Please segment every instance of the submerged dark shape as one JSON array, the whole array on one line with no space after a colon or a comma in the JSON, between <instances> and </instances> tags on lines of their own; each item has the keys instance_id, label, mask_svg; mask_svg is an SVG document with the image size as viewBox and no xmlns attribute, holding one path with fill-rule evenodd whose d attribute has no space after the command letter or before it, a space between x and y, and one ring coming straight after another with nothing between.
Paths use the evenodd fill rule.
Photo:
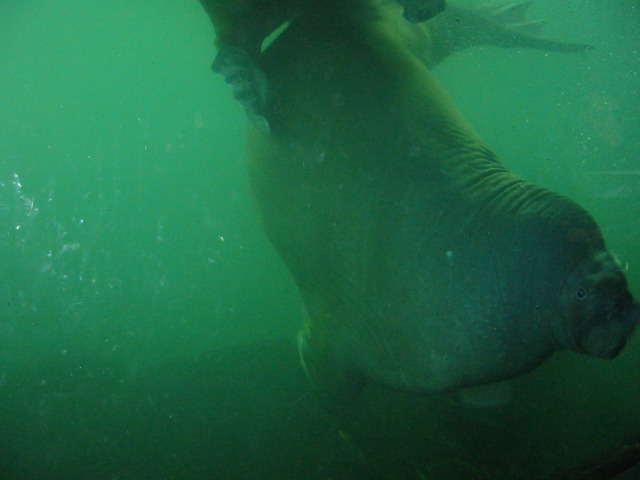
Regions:
<instances>
[{"instance_id":1,"label":"submerged dark shape","mask_svg":"<svg viewBox=\"0 0 640 480\"><path fill-rule=\"evenodd\" d=\"M640 317L640 306L633 300L621 268L607 250L598 226L587 212L570 200L521 179L506 169L463 118L444 89L404 44L402 36L376 4L364 1L330 0L307 4L290 17L291 25L255 60L270 86L264 104L272 133L253 129L249 150L251 183L268 236L295 278L305 303L308 319L299 345L309 376L338 395L352 394L367 382L419 392L440 392L507 379L533 369L557 350L567 349L601 358L612 358L622 349ZM238 25L215 0L205 2L219 30L260 31L265 12L245 10Z\"/></svg>"}]
</instances>

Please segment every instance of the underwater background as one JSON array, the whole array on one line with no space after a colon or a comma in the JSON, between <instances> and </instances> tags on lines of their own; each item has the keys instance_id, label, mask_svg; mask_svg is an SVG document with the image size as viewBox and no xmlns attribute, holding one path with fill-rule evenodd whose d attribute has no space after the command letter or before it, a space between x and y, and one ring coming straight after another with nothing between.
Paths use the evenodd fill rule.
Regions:
<instances>
[{"instance_id":1,"label":"underwater background","mask_svg":"<svg viewBox=\"0 0 640 480\"><path fill-rule=\"evenodd\" d=\"M198 1L3 0L0 4L0 479L291 478L542 479L557 475L621 447L640 432L640 340L636 334L620 357L610 362L560 353L530 374L513 380L515 407L508 422L476 417L445 396L420 397L372 389L357 404L332 412L312 396L297 359L295 336L301 325L302 307L295 285L266 238L252 204L244 155L246 118L226 84L208 68L215 55L213 30ZM575 199L598 220L609 247L626 267L633 294L640 296L640 7L634 0L537 0L531 8L532 16L549 20L544 32L549 38L588 43L596 49L583 55L479 47L456 54L434 70L477 131L511 169L529 180Z\"/></svg>"}]
</instances>

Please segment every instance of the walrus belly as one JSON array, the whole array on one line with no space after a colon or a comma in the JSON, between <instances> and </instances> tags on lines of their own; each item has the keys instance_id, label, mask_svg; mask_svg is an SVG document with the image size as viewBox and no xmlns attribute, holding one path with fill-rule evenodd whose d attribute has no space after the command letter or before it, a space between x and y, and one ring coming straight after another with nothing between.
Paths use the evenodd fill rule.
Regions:
<instances>
[{"instance_id":1,"label":"walrus belly","mask_svg":"<svg viewBox=\"0 0 640 480\"><path fill-rule=\"evenodd\" d=\"M509 248L504 221L495 220L487 225L478 225L478 208L456 190L455 183L445 173L415 166L404 171L396 166L388 172L363 168L350 172L341 166L349 155L325 152L322 161L278 150L278 154L267 160L259 149L266 174L253 163L252 177L267 232L297 280L309 315L307 365L323 383L352 383L361 377L399 388L427 391L441 391L505 378L535 366L552 352L547 345L528 345L527 355L519 338L531 336L518 331L517 314L500 296L510 280L492 265L494 254Z\"/></svg>"}]
</instances>

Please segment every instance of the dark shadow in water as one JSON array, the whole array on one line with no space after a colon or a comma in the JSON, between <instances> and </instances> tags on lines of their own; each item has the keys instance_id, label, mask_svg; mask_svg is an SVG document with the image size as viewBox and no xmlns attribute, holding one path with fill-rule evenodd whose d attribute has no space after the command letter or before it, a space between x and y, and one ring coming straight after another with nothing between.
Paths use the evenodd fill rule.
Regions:
<instances>
[{"instance_id":1,"label":"dark shadow in water","mask_svg":"<svg viewBox=\"0 0 640 480\"><path fill-rule=\"evenodd\" d=\"M542 449L532 447L531 434L508 409L476 412L461 407L452 395L418 396L369 388L354 404L338 406L312 392L298 363L295 346L284 341L208 353L198 358L163 365L141 377L125 380L125 367L93 359L60 357L27 372L4 367L0 392L0 478L9 480L224 479L350 479L428 479L581 480L612 479L640 459L639 442L621 445L588 468L576 468L570 473L548 477L558 463L553 457L554 444Z\"/></svg>"}]
</instances>

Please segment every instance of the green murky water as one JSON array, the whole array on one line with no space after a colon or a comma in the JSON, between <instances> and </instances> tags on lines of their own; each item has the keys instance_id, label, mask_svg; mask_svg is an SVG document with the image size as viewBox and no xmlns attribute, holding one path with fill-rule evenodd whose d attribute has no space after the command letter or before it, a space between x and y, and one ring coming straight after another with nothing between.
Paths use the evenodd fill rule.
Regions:
<instances>
[{"instance_id":1,"label":"green murky water","mask_svg":"<svg viewBox=\"0 0 640 480\"><path fill-rule=\"evenodd\" d=\"M537 479L599 456L640 432L640 340L636 337L618 359L609 363L561 353L531 374L513 381L514 407L507 418L477 418L446 397L417 398L390 392L369 391L356 404L333 411L309 393L292 344L300 324L301 304L295 286L263 234L251 202L244 160L245 118L222 79L209 72L214 34L197 1L65 1L0 2L0 479L319 478ZM599 221L611 250L628 266L628 276L636 296L640 295L640 50L640 7L631 0L553 2L540 0L532 8L535 16L549 19L547 36L594 44L596 49L585 56L478 48L458 54L437 68L437 73L473 125L509 167L530 180L577 199Z\"/></svg>"}]
</instances>

